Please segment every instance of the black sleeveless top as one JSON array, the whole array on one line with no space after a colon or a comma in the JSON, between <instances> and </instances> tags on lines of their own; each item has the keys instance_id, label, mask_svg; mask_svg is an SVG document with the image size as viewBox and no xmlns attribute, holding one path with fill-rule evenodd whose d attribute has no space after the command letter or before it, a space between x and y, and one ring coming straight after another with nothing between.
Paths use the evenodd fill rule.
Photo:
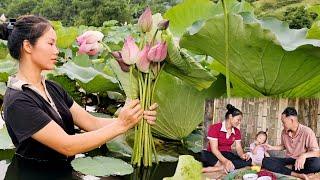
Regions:
<instances>
[{"instance_id":1,"label":"black sleeveless top","mask_svg":"<svg viewBox=\"0 0 320 180\"><path fill-rule=\"evenodd\" d=\"M51 97L54 104L59 113L39 94L27 86L22 86L20 90L8 87L5 94L3 105L5 123L9 134L16 149L16 155L26 159L42 161L70 161L75 157L68 157L48 147L33 139L31 136L45 126L52 120L62 127L67 134L71 135L75 134L74 124L71 112L69 110L73 103L73 99L69 96L65 90L57 84L51 81L45 80L47 91Z\"/></svg>"}]
</instances>

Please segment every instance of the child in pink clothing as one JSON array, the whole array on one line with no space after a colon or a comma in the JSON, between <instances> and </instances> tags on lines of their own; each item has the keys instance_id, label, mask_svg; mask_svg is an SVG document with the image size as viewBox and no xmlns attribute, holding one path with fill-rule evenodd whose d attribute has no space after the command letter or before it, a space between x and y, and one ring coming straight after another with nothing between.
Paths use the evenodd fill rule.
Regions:
<instances>
[{"instance_id":1,"label":"child in pink clothing","mask_svg":"<svg viewBox=\"0 0 320 180\"><path fill-rule=\"evenodd\" d=\"M265 156L267 157L271 157L270 156L267 152L267 150L263 144L265 144L267 140L267 131L261 131L257 133L256 137L254 142L250 144L250 152L248 152L248 153L252 160L252 165L256 165L260 166L262 165L262 161Z\"/></svg>"}]
</instances>

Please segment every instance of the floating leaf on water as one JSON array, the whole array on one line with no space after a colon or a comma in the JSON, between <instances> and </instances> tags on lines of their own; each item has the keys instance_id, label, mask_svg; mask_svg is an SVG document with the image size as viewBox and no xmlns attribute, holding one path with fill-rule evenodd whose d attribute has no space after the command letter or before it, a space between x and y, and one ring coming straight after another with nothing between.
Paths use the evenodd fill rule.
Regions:
<instances>
[{"instance_id":1,"label":"floating leaf on water","mask_svg":"<svg viewBox=\"0 0 320 180\"><path fill-rule=\"evenodd\" d=\"M200 133L192 133L184 140L187 148L193 152L196 153L201 152L203 148L203 139L204 135Z\"/></svg>"},{"instance_id":2,"label":"floating leaf on water","mask_svg":"<svg viewBox=\"0 0 320 180\"><path fill-rule=\"evenodd\" d=\"M91 157L79 158L75 159L71 162L72 166L75 170L87 175L100 176L109 176L118 175L123 176L121 175L131 174L133 171L133 167L129 164L122 160L110 157L98 156L94 156L96 157Z\"/></svg>"}]
</instances>

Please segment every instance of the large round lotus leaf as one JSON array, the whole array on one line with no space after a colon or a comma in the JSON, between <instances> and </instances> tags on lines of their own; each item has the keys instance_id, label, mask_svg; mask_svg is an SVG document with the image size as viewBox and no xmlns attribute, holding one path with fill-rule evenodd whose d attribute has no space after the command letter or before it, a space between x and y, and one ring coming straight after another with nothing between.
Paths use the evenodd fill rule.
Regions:
<instances>
[{"instance_id":1,"label":"large round lotus leaf","mask_svg":"<svg viewBox=\"0 0 320 180\"><path fill-rule=\"evenodd\" d=\"M121 154L123 156L127 157L131 157L132 153L132 147L130 147L128 143L127 144L124 134L113 139L106 144L109 150L112 152Z\"/></svg>"},{"instance_id":2,"label":"large round lotus leaf","mask_svg":"<svg viewBox=\"0 0 320 180\"><path fill-rule=\"evenodd\" d=\"M169 28L175 36L181 36L186 30L189 27L195 22L199 20L206 20L212 17L217 14L223 14L223 9L220 0L219 3L214 3L209 0L185 0L181 3L180 3L167 11L164 16L164 18L170 20ZM253 9L247 1L238 2L237 0L229 0L225 1L227 5L229 12L233 12L237 13L244 12L251 12Z\"/></svg>"},{"instance_id":3,"label":"large round lotus leaf","mask_svg":"<svg viewBox=\"0 0 320 180\"><path fill-rule=\"evenodd\" d=\"M66 74L69 78L73 80L77 80L81 87L88 93L94 93L101 92L114 91L119 89L118 85L118 81L115 78L105 74L92 67L87 67L81 66L71 61L70 61L61 66L56 69L58 73L62 74Z\"/></svg>"},{"instance_id":4,"label":"large round lotus leaf","mask_svg":"<svg viewBox=\"0 0 320 180\"><path fill-rule=\"evenodd\" d=\"M129 164L119 159L108 157L98 156L94 156L96 157L92 157L78 158L72 161L71 163L74 170L78 171L84 174L96 176L104 176L121 175L119 176L130 174L133 172L133 167Z\"/></svg>"},{"instance_id":5,"label":"large round lotus leaf","mask_svg":"<svg viewBox=\"0 0 320 180\"><path fill-rule=\"evenodd\" d=\"M225 67L225 58L229 56L230 74L231 83L235 83L231 79L237 79L247 86L247 87L259 92L264 95L278 95L296 87L317 76L320 75L320 54L319 52L320 40L305 39L306 29L297 30L289 29L288 24L279 21L272 18L261 20L257 20L253 17L245 14L242 16L234 14L229 14L229 41L225 41L225 26L224 28L225 19L223 15L217 15L205 22L203 26L196 31L185 33L180 42L180 46L197 53L211 56L220 64ZM225 51L226 45L230 51ZM225 73L222 67L219 71Z\"/></svg>"},{"instance_id":6,"label":"large round lotus leaf","mask_svg":"<svg viewBox=\"0 0 320 180\"><path fill-rule=\"evenodd\" d=\"M156 102L159 106L157 110L157 120L156 124L152 128L153 132L159 135L167 138L176 140L180 140L186 137L203 121L204 115L204 103L206 98L211 98L220 97L225 91L225 83L224 79L219 77L208 89L200 91L178 78L173 76L165 71L162 71L158 80L155 88L155 92L153 96L153 102Z\"/></svg>"},{"instance_id":7,"label":"large round lotus leaf","mask_svg":"<svg viewBox=\"0 0 320 180\"><path fill-rule=\"evenodd\" d=\"M0 128L1 128L0 131L0 149L13 149L14 147L14 146L11 140L6 128L5 127L5 126L1 127Z\"/></svg>"}]
</instances>

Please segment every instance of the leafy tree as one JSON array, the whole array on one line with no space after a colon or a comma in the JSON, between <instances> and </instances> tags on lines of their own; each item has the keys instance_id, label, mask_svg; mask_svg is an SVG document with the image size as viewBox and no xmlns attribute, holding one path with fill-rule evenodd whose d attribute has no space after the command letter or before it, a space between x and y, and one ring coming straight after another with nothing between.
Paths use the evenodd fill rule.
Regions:
<instances>
[{"instance_id":1,"label":"leafy tree","mask_svg":"<svg viewBox=\"0 0 320 180\"><path fill-rule=\"evenodd\" d=\"M43 0L43 2L36 7L35 8L32 12L32 13L36 14L40 14L42 16L46 17L51 20L56 20L54 21L60 20L65 25L72 25L75 13L73 8L71 7L72 5L72 0Z\"/></svg>"},{"instance_id":2,"label":"leafy tree","mask_svg":"<svg viewBox=\"0 0 320 180\"><path fill-rule=\"evenodd\" d=\"M37 6L39 2L36 0L12 0L11 3L6 6L7 9L6 14L8 17L12 17L12 18L27 14L31 14L32 10Z\"/></svg>"},{"instance_id":3,"label":"leafy tree","mask_svg":"<svg viewBox=\"0 0 320 180\"><path fill-rule=\"evenodd\" d=\"M313 13L308 13L304 6L299 6L301 7L290 7L284 12L284 16L283 20L289 23L289 27L292 29L300 29L305 27L310 28L312 24L313 21L317 18L317 14Z\"/></svg>"}]
</instances>

